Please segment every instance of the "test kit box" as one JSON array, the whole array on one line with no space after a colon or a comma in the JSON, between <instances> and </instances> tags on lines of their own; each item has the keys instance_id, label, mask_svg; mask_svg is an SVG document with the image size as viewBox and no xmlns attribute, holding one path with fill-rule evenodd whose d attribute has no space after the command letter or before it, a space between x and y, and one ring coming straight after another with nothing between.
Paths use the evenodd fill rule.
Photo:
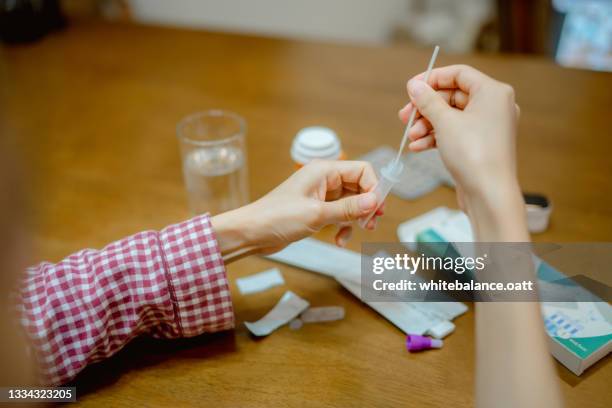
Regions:
<instances>
[{"instance_id":1,"label":"test kit box","mask_svg":"<svg viewBox=\"0 0 612 408\"><path fill-rule=\"evenodd\" d=\"M609 312L610 305L605 302L573 302L569 305L560 302L543 304L542 309L551 352L555 358L576 375L580 375L589 367L607 355L612 349L612 327L604 315Z\"/></svg>"},{"instance_id":2,"label":"test kit box","mask_svg":"<svg viewBox=\"0 0 612 408\"><path fill-rule=\"evenodd\" d=\"M612 307L606 301L597 301L593 302L543 302L541 307L546 331L549 337L550 350L554 357L576 375L580 375L589 367L607 355L612 349ZM560 272L545 262L541 262L538 266L538 279L552 282L564 279L565 284L578 285L569 280Z\"/></svg>"}]
</instances>

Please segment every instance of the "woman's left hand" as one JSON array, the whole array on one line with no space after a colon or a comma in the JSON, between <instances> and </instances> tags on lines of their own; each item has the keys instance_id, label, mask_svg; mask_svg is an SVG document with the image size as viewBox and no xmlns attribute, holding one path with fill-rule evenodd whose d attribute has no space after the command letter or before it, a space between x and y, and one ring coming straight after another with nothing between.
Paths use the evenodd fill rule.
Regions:
<instances>
[{"instance_id":1,"label":"woman's left hand","mask_svg":"<svg viewBox=\"0 0 612 408\"><path fill-rule=\"evenodd\" d=\"M311 235L327 225L337 224L341 227L336 235L336 245L344 246L350 237L352 230L350 223L367 215L376 208L376 195L372 192L377 182L376 174L370 163L357 161L314 161L296 172L280 185L260 199L243 207L215 216L212 220L222 252L226 253L245 248L253 248L254 252L266 254L276 252L291 243ZM376 223L376 217L372 217L365 228L374 230ZM382 215L382 207L377 211L376 216Z\"/></svg>"}]
</instances>

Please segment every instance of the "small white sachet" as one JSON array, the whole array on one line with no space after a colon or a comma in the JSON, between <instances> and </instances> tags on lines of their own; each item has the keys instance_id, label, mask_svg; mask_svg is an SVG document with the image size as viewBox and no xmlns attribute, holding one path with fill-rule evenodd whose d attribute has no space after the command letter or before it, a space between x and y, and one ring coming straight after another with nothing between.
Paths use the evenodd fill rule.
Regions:
<instances>
[{"instance_id":1,"label":"small white sachet","mask_svg":"<svg viewBox=\"0 0 612 408\"><path fill-rule=\"evenodd\" d=\"M241 294L245 295L260 292L276 286L283 285L285 282L278 268L271 268L271 269L245 277L236 279L236 284Z\"/></svg>"},{"instance_id":2,"label":"small white sachet","mask_svg":"<svg viewBox=\"0 0 612 408\"><path fill-rule=\"evenodd\" d=\"M300 319L305 323L327 322L340 320L344 318L345 314L344 308L339 306L331 306L327 307L317 307L309 308L301 314Z\"/></svg>"},{"instance_id":3,"label":"small white sachet","mask_svg":"<svg viewBox=\"0 0 612 408\"><path fill-rule=\"evenodd\" d=\"M257 336L267 336L282 325L286 324L297 316L309 307L309 303L305 300L301 298L291 291L287 291L273 309L262 318L255 322L245 322L245 325L251 333Z\"/></svg>"}]
</instances>

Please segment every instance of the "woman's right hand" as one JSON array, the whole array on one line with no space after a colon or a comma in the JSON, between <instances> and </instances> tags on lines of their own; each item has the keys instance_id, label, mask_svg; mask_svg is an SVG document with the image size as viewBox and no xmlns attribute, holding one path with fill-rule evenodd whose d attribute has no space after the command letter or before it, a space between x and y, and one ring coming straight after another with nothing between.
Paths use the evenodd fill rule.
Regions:
<instances>
[{"instance_id":1,"label":"woman's right hand","mask_svg":"<svg viewBox=\"0 0 612 408\"><path fill-rule=\"evenodd\" d=\"M406 122L415 106L422 115L408 133L411 139L410 150L417 151L437 147L446 166L456 181L459 202L470 218L477 242L520 242L529 240L525 216L525 207L516 176L515 138L519 110L515 103L513 90L510 86L499 82L470 67L458 65L434 69L428 81L431 87L423 82L422 74L408 81L408 90L412 102L400 111L400 118ZM540 406L544 404L556 407L564 406L556 379L554 367L547 351L546 335L542 329L541 313L537 302L514 303L476 302L476 333L478 346L476 350L476 406L499 406L500 394L506 406ZM531 258L520 256L510 262L501 262L496 256L498 267L479 272L499 274L506 272L519 282L526 272L534 280ZM522 352L512 353L515 332L520 334L529 345L531 354ZM507 382L508 372L518 380L511 383ZM500 349L511 351L500 356ZM522 269L517 261L526 262Z\"/></svg>"},{"instance_id":2,"label":"woman's right hand","mask_svg":"<svg viewBox=\"0 0 612 408\"><path fill-rule=\"evenodd\" d=\"M495 80L471 67L462 64L433 69L427 84L423 81L424 74L420 74L409 80L407 86L411 102L399 111L399 116L405 123L416 105L418 112L417 119L409 132L410 141L409 150L416 152L437 147L443 161L457 183L458 200L460 205L470 216L473 224L483 220L485 216L496 217L510 216L509 212L523 218L524 206L516 174L516 129L520 111L516 104L512 87Z\"/></svg>"}]
</instances>

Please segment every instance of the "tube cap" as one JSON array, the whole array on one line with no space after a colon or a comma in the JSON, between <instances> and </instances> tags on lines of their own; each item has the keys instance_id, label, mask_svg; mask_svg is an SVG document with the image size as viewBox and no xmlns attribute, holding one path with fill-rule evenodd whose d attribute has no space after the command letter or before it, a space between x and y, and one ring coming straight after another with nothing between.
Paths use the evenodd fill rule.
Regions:
<instances>
[{"instance_id":1,"label":"tube cap","mask_svg":"<svg viewBox=\"0 0 612 408\"><path fill-rule=\"evenodd\" d=\"M441 348L443 345L443 341L438 339L432 339L428 337L423 336L414 334L408 334L406 338L406 346L408 351L412 352L434 348Z\"/></svg>"}]
</instances>

